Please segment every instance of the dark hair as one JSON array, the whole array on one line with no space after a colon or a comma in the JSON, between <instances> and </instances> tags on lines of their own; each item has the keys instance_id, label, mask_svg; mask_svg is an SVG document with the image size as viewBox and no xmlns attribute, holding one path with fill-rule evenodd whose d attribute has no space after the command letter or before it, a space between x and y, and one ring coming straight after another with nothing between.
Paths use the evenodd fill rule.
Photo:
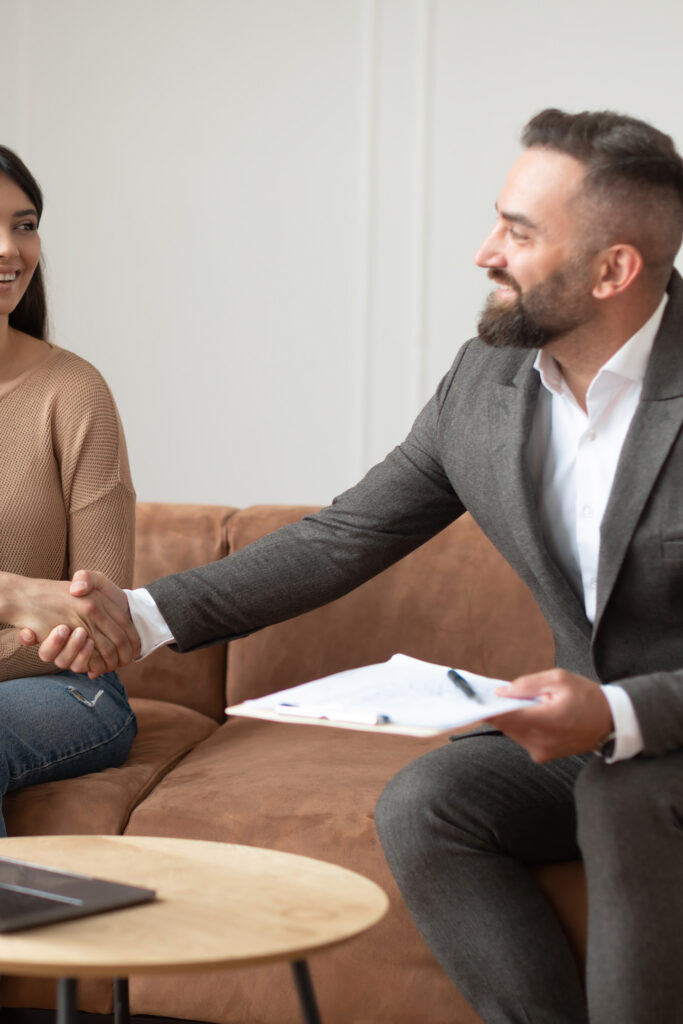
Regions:
<instances>
[{"instance_id":1,"label":"dark hair","mask_svg":"<svg viewBox=\"0 0 683 1024\"><path fill-rule=\"evenodd\" d=\"M41 261L36 268L24 295L9 317L9 324L14 328L40 339L45 337L47 325L47 307ZM0 172L12 180L29 198L35 208L40 222L43 208L43 201L41 189L35 179L18 156L8 148L0 145Z\"/></svg>"},{"instance_id":2,"label":"dark hair","mask_svg":"<svg viewBox=\"0 0 683 1024\"><path fill-rule=\"evenodd\" d=\"M583 112L572 114L549 107L535 115L522 130L522 141L525 146L551 149L572 156L586 166L583 194L599 204L601 212L607 214L604 225L612 234L612 241L631 241L640 248L646 265L670 270L683 237L683 160L677 151L671 137L643 121L611 111Z\"/></svg>"}]
</instances>

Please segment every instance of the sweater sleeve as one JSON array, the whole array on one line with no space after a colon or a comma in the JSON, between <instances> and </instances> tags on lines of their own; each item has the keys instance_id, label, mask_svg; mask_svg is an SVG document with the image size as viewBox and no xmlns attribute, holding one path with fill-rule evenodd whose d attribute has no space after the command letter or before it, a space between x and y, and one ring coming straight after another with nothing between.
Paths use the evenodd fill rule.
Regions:
<instances>
[{"instance_id":1,"label":"sweater sleeve","mask_svg":"<svg viewBox=\"0 0 683 1024\"><path fill-rule=\"evenodd\" d=\"M134 552L135 498L122 426L114 400L103 378L91 365L78 358L81 373L74 373L68 396L62 389L56 399L53 417L54 451L59 466L67 520L66 578L70 578L77 569L86 568L102 571L121 587L132 585Z\"/></svg>"}]
</instances>

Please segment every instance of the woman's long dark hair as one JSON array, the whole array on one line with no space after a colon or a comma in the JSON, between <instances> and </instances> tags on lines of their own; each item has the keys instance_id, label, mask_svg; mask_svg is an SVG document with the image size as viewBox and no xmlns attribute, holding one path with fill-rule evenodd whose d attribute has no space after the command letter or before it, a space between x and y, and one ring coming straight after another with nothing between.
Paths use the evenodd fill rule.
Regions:
<instances>
[{"instance_id":1,"label":"woman's long dark hair","mask_svg":"<svg viewBox=\"0 0 683 1024\"><path fill-rule=\"evenodd\" d=\"M21 300L9 317L9 326L39 339L45 338L47 326L47 308L41 260L34 272L28 287ZM43 199L39 185L19 157L5 146L0 146L0 172L12 180L29 198L36 210L39 222L43 209Z\"/></svg>"}]
</instances>

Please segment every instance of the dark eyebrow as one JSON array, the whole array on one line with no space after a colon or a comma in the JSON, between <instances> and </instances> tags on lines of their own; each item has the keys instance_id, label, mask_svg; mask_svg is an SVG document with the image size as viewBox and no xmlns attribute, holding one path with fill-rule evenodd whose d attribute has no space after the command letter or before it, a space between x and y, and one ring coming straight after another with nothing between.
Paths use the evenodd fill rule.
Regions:
<instances>
[{"instance_id":1,"label":"dark eyebrow","mask_svg":"<svg viewBox=\"0 0 683 1024\"><path fill-rule=\"evenodd\" d=\"M28 215L32 215L38 217L37 210L33 208L17 211L12 215L14 218L18 218L23 217Z\"/></svg>"},{"instance_id":2,"label":"dark eyebrow","mask_svg":"<svg viewBox=\"0 0 683 1024\"><path fill-rule=\"evenodd\" d=\"M533 230L538 230L539 226L523 214L507 211L502 211L498 209L497 203L495 207L501 218L511 223L519 224Z\"/></svg>"}]
</instances>

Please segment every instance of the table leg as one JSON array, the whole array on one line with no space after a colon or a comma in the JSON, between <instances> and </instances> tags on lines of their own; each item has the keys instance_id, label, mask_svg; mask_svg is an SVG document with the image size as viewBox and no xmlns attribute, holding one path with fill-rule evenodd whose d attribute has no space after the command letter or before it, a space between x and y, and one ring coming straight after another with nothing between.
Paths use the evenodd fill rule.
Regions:
<instances>
[{"instance_id":1,"label":"table leg","mask_svg":"<svg viewBox=\"0 0 683 1024\"><path fill-rule=\"evenodd\" d=\"M295 982L304 1018L305 1024L322 1024L316 1001L310 974L306 960L292 961L291 965L294 974Z\"/></svg>"},{"instance_id":2,"label":"table leg","mask_svg":"<svg viewBox=\"0 0 683 1024\"><path fill-rule=\"evenodd\" d=\"M119 979L118 978L113 980L114 1006L114 1024L129 1024L129 1015L130 1011L129 1002L129 986L127 978Z\"/></svg>"},{"instance_id":3,"label":"table leg","mask_svg":"<svg viewBox=\"0 0 683 1024\"><path fill-rule=\"evenodd\" d=\"M77 980L70 978L60 978L58 982L58 997L57 1024L76 1024L77 1006Z\"/></svg>"}]
</instances>

